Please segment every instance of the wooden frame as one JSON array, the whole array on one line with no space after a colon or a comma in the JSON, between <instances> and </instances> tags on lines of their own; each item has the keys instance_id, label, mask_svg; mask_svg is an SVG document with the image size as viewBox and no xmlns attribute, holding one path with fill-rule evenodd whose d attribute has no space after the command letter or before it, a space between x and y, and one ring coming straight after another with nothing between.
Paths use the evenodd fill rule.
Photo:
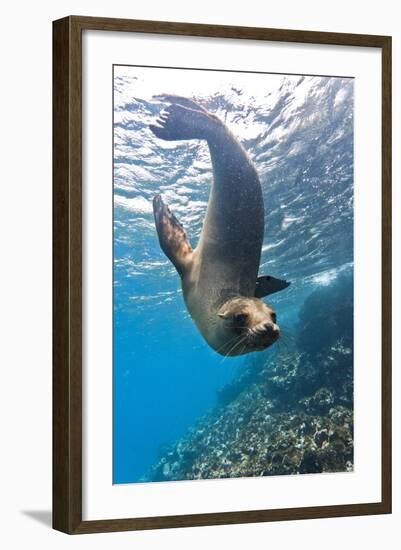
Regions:
<instances>
[{"instance_id":1,"label":"wooden frame","mask_svg":"<svg viewBox=\"0 0 401 550\"><path fill-rule=\"evenodd\" d=\"M272 29L160 22L70 16L53 22L53 528L71 534L207 525L229 524L391 513L391 37ZM82 344L82 283L81 268L82 264L81 163L81 34L84 29L276 41L380 48L382 52L382 339L382 496L380 502L287 509L263 510L140 518L82 521Z\"/></svg>"}]
</instances>

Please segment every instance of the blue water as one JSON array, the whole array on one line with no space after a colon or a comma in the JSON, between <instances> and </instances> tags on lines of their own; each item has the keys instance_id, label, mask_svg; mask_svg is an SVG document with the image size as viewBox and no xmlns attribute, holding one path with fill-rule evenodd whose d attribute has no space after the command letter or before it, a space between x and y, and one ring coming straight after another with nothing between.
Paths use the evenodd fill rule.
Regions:
<instances>
[{"instance_id":1,"label":"blue water","mask_svg":"<svg viewBox=\"0 0 401 550\"><path fill-rule=\"evenodd\" d=\"M260 272L289 280L292 284L288 289L271 297L283 333L292 331L297 324L299 311L308 296L319 286L329 287L340 274L353 272L353 80L349 79L147 68L116 67L114 77L114 454L114 483L128 483L140 481L168 445L184 435L190 426L216 404L216 391L235 377L246 357L224 358L213 352L203 340L185 308L177 273L160 249L154 226L151 199L159 192L183 224L194 247L199 236L208 199L212 174L207 145L199 141L161 142L147 128L163 106L151 97L166 92L194 98L225 121L247 150L259 173L265 200L265 235ZM279 353L279 348L264 353Z\"/></svg>"}]
</instances>

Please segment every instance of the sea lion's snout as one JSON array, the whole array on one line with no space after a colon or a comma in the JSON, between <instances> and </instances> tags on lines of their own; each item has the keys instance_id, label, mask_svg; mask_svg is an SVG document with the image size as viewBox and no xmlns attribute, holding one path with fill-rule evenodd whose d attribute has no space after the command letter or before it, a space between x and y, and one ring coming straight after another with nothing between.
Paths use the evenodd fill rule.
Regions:
<instances>
[{"instance_id":1,"label":"sea lion's snout","mask_svg":"<svg viewBox=\"0 0 401 550\"><path fill-rule=\"evenodd\" d=\"M257 332L257 337L256 339L258 344L264 349L272 344L277 341L280 336L280 330L277 324L270 322L268 322L263 325L263 329Z\"/></svg>"},{"instance_id":2,"label":"sea lion's snout","mask_svg":"<svg viewBox=\"0 0 401 550\"><path fill-rule=\"evenodd\" d=\"M280 335L280 330L278 326L275 322L271 321L266 321L268 322L263 322L255 327L250 331L250 344L254 347L255 351L261 351L265 349L275 343L278 339Z\"/></svg>"},{"instance_id":3,"label":"sea lion's snout","mask_svg":"<svg viewBox=\"0 0 401 550\"><path fill-rule=\"evenodd\" d=\"M268 323L270 322L264 324L264 332L266 336L270 340L275 341L279 338L280 334L280 330L278 326L274 323Z\"/></svg>"}]
</instances>

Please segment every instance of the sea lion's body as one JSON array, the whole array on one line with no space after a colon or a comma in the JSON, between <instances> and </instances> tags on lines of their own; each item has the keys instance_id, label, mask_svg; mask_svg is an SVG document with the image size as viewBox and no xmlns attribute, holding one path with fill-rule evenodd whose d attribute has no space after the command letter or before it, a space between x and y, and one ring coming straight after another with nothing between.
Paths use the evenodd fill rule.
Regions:
<instances>
[{"instance_id":1,"label":"sea lion's body","mask_svg":"<svg viewBox=\"0 0 401 550\"><path fill-rule=\"evenodd\" d=\"M194 252L195 256L192 268L183 279L183 288L185 301L192 316L199 327L207 336L207 340L213 339L213 319L229 294L254 297L259 267L264 228L264 207L261 186L255 169L245 152L226 127L217 123L215 129L208 141L213 168L214 180L209 199L205 218L198 246Z\"/></svg>"},{"instance_id":2,"label":"sea lion's body","mask_svg":"<svg viewBox=\"0 0 401 550\"><path fill-rule=\"evenodd\" d=\"M224 123L190 100L173 96L164 96L172 105L159 121L160 126L150 126L155 135L163 139L206 139L210 151L214 179L210 194L205 218L198 245L195 250L191 248L182 227L158 195L154 200L155 219L161 247L176 267L181 278L184 297L188 310L203 336L212 348L224 355L235 355L265 348L276 340L279 334L274 312L255 295L259 283L259 297L286 287L288 283L270 277L258 278L258 274L264 231L264 208L262 190L256 169L243 148ZM234 322L237 317L242 319L241 325Z\"/></svg>"}]
</instances>

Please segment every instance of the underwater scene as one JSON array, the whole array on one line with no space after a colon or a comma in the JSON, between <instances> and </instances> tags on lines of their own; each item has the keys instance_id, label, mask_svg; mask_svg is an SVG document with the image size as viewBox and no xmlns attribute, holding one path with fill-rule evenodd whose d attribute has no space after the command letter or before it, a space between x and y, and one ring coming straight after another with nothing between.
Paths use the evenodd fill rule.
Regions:
<instances>
[{"instance_id":1,"label":"underwater scene","mask_svg":"<svg viewBox=\"0 0 401 550\"><path fill-rule=\"evenodd\" d=\"M352 78L126 66L113 66L113 207L113 483L117 484L353 471L353 118L354 82ZM218 194L219 186L226 187L226 195Z\"/></svg>"}]
</instances>

